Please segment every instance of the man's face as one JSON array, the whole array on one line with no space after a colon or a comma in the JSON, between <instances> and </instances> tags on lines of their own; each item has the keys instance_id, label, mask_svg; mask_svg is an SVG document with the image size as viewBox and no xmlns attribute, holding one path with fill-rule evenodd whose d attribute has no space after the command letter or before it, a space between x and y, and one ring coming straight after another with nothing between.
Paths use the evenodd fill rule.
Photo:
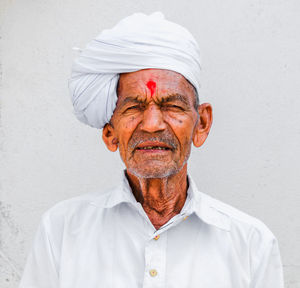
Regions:
<instances>
[{"instance_id":1,"label":"man's face","mask_svg":"<svg viewBox=\"0 0 300 288\"><path fill-rule=\"evenodd\" d=\"M195 94L192 86L181 74L168 70L148 69L120 75L118 90L118 101L111 122L115 140L113 141L118 142L119 151L122 159L128 171L138 177L147 178L161 178L170 176L179 172L186 163L190 154L191 146L194 135L194 130L198 121L198 114L195 108Z\"/></svg>"}]
</instances>

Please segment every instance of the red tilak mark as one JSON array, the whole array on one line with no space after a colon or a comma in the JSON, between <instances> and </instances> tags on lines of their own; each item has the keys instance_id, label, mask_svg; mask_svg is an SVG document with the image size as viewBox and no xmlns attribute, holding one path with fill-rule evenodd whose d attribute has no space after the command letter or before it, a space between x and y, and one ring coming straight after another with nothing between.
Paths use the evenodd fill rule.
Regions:
<instances>
[{"instance_id":1,"label":"red tilak mark","mask_svg":"<svg viewBox=\"0 0 300 288\"><path fill-rule=\"evenodd\" d=\"M156 83L153 81L151 80L146 83L148 84L146 84L151 93L151 97L152 97L155 91L156 87Z\"/></svg>"}]
</instances>

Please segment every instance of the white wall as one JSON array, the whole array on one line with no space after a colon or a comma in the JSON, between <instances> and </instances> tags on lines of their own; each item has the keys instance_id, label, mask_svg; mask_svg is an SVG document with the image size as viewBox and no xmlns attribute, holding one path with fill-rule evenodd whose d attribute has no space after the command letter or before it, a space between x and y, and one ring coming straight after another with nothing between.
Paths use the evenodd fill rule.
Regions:
<instances>
[{"instance_id":1,"label":"white wall","mask_svg":"<svg viewBox=\"0 0 300 288\"><path fill-rule=\"evenodd\" d=\"M80 124L72 114L67 85L72 60L76 54L70 49L74 46L84 47L87 42L104 28L109 28L122 18L134 12L140 11L149 13L160 9L169 19L186 26L199 42L203 54L202 101L211 102L214 108L214 126L205 147L191 153L190 170L201 190L263 220L278 238L283 260L287 288L300 288L300 193L299 166L300 120L299 114L300 100L300 1L284 0L192 0L188 1L168 0L137 1L111 0L42 0L0 0L1 33L1 76L0 171L0 288L16 287L41 214L55 203L63 199L111 185L116 182L123 167L117 154L109 153L102 143L101 132Z\"/></svg>"}]
</instances>

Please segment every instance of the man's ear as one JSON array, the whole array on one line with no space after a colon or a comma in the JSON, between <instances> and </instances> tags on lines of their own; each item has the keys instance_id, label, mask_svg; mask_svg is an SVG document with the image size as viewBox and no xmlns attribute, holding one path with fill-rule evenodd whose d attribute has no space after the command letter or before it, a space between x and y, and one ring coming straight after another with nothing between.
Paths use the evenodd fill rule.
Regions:
<instances>
[{"instance_id":1,"label":"man's ear","mask_svg":"<svg viewBox=\"0 0 300 288\"><path fill-rule=\"evenodd\" d=\"M105 125L102 132L102 138L108 149L113 152L117 151L118 147L118 140L116 136L115 135L115 131L112 125L108 123L109 124L105 124Z\"/></svg>"},{"instance_id":2,"label":"man's ear","mask_svg":"<svg viewBox=\"0 0 300 288\"><path fill-rule=\"evenodd\" d=\"M206 139L209 133L212 123L213 118L212 115L212 106L208 103L204 103L198 106L198 108L199 118L194 130L193 141L194 146L198 147L202 146Z\"/></svg>"}]
</instances>

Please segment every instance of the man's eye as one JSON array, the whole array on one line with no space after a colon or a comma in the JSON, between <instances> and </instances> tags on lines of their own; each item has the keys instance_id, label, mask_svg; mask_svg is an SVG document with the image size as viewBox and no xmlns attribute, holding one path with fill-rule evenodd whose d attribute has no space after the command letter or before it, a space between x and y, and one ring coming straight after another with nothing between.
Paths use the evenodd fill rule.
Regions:
<instances>
[{"instance_id":1,"label":"man's eye","mask_svg":"<svg viewBox=\"0 0 300 288\"><path fill-rule=\"evenodd\" d=\"M127 107L125 111L135 110L142 109L141 105L135 105Z\"/></svg>"},{"instance_id":2,"label":"man's eye","mask_svg":"<svg viewBox=\"0 0 300 288\"><path fill-rule=\"evenodd\" d=\"M184 108L180 106L172 104L168 104L163 106L165 109L172 110L184 111Z\"/></svg>"}]
</instances>

